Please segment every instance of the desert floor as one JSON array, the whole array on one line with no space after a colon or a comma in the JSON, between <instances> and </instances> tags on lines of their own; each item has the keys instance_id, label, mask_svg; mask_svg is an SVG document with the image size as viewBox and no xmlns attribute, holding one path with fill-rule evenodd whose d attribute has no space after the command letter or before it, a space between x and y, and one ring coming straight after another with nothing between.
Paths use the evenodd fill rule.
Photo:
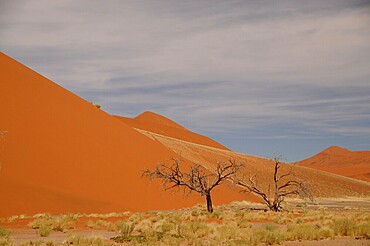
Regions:
<instances>
[{"instance_id":1,"label":"desert floor","mask_svg":"<svg viewBox=\"0 0 370 246\"><path fill-rule=\"evenodd\" d=\"M348 198L346 199L318 199L313 202L303 202L299 200L290 199L284 204L286 211L277 213L266 211L263 204L244 202L236 202L226 205L215 207L215 212L210 215L202 204L191 208L169 211L155 211L136 213L129 212L105 214L78 214L58 215L40 214L32 216L23 215L10 217L1 219L2 235L0 245L128 245L268 245L272 244L293 245L370 245L370 198Z\"/></svg>"}]
</instances>

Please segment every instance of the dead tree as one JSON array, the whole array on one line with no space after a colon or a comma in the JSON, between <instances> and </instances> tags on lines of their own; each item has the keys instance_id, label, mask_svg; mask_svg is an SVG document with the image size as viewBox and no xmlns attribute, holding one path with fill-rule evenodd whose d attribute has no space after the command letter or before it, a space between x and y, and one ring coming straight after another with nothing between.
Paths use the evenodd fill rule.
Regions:
<instances>
[{"instance_id":1,"label":"dead tree","mask_svg":"<svg viewBox=\"0 0 370 246\"><path fill-rule=\"evenodd\" d=\"M258 185L256 179L256 174L252 175L247 182L242 178L234 179L234 183L257 195L261 197L270 210L275 211L279 211L283 210L281 204L287 196L293 196L295 195L301 198L309 198L312 202L313 197L309 183L301 181L297 179L292 171L292 169L288 172L283 174L279 174L279 170L281 167L281 157L276 157L273 159L274 163L273 186L273 190L271 193L271 185L269 185L267 192L263 190Z\"/></svg>"},{"instance_id":2,"label":"dead tree","mask_svg":"<svg viewBox=\"0 0 370 246\"><path fill-rule=\"evenodd\" d=\"M183 189L185 193L189 194L192 192L196 192L206 197L207 209L211 214L213 210L211 195L211 191L217 186L222 184L226 180L230 179L240 169L242 165L234 161L230 161L225 163L218 163L216 169L212 171L209 171L200 165L189 166L191 169L185 170L180 167L181 161L176 159L170 159L173 163L172 165L160 164L153 170L146 170L143 172L143 176L147 176L151 179L161 179L163 186L165 190L176 189L179 191Z\"/></svg>"}]
</instances>

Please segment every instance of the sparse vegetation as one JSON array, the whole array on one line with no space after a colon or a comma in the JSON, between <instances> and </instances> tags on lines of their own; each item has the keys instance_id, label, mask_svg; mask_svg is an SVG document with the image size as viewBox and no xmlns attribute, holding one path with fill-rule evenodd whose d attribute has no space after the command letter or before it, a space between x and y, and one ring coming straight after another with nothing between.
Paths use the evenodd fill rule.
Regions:
<instances>
[{"instance_id":1,"label":"sparse vegetation","mask_svg":"<svg viewBox=\"0 0 370 246\"><path fill-rule=\"evenodd\" d=\"M9 229L3 228L5 227L0 226L0 238L9 237L10 233L11 233Z\"/></svg>"},{"instance_id":2,"label":"sparse vegetation","mask_svg":"<svg viewBox=\"0 0 370 246\"><path fill-rule=\"evenodd\" d=\"M38 232L41 237L45 237L49 236L51 232L54 229L51 226L45 223L46 224L41 224L39 228L38 227Z\"/></svg>"},{"instance_id":3,"label":"sparse vegetation","mask_svg":"<svg viewBox=\"0 0 370 246\"><path fill-rule=\"evenodd\" d=\"M100 109L101 107L101 105L100 104L96 104L92 102L90 102L91 104Z\"/></svg>"},{"instance_id":4,"label":"sparse vegetation","mask_svg":"<svg viewBox=\"0 0 370 246\"><path fill-rule=\"evenodd\" d=\"M50 246L46 244L48 243L43 240L29 240L27 241L26 241L20 244L22 246Z\"/></svg>"},{"instance_id":5,"label":"sparse vegetation","mask_svg":"<svg viewBox=\"0 0 370 246\"><path fill-rule=\"evenodd\" d=\"M347 221L342 221L340 213L321 211L312 211L297 213L283 211L278 215L273 212L242 210L219 210L214 214L206 213L198 206L180 213L151 213L144 216L134 216L140 220L135 220L136 225L133 229L127 222L123 222L124 236L116 237L115 241L134 245L139 244L153 245L151 244L174 245L184 244L203 245L205 241L210 245L217 245L221 244L234 245L242 245L279 244L285 241L334 239L337 236L349 235L355 238L360 238L367 239L369 234L370 224L366 214L357 213L351 216L354 226ZM352 231L353 233L349 234L344 231ZM298 219L302 222L297 223Z\"/></svg>"},{"instance_id":6,"label":"sparse vegetation","mask_svg":"<svg viewBox=\"0 0 370 246\"><path fill-rule=\"evenodd\" d=\"M127 213L107 215L66 215L54 216L46 214L34 216L35 220L29 225L36 230L40 236L42 230L46 230L46 235L56 228L60 221L70 221L76 222L83 217L87 220L83 228L92 228L96 230L117 232L115 237L87 237L79 234L78 230L69 235L65 234L63 245L111 245L115 243L122 243L126 245L250 245L265 245L280 244L286 241L317 240L329 240L345 236L349 238L366 240L370 239L370 212L346 211L310 210L308 206L304 211L293 206L294 211L282 211L278 214L272 211L260 209L252 210L247 208L255 208L256 205L244 202L236 202L228 205L219 206L214 213L208 213L204 204L195 206L193 208L168 212L157 212ZM0 245L12 245L9 230L0 227ZM48 241L37 239L25 242L21 245L60 245L52 242L53 236L49 234ZM19 215L15 220L20 219Z\"/></svg>"},{"instance_id":7,"label":"sparse vegetation","mask_svg":"<svg viewBox=\"0 0 370 246\"><path fill-rule=\"evenodd\" d=\"M5 228L1 226L0 227L0 246L7 246L12 245L12 240L11 242L10 237L11 231L10 230Z\"/></svg>"},{"instance_id":8,"label":"sparse vegetation","mask_svg":"<svg viewBox=\"0 0 370 246\"><path fill-rule=\"evenodd\" d=\"M103 238L99 237L89 237L78 235L70 235L64 244L68 245L83 246L103 246L107 246L114 245L111 243L107 243Z\"/></svg>"},{"instance_id":9,"label":"sparse vegetation","mask_svg":"<svg viewBox=\"0 0 370 246\"><path fill-rule=\"evenodd\" d=\"M51 217L53 216L46 214L42 215L33 216L36 218L36 219L28 224L28 226L34 229L37 229L40 236L45 237L49 236L52 231L55 231L66 232L72 229L74 229L74 223L76 219L77 221L77 216L73 215L64 215Z\"/></svg>"}]
</instances>

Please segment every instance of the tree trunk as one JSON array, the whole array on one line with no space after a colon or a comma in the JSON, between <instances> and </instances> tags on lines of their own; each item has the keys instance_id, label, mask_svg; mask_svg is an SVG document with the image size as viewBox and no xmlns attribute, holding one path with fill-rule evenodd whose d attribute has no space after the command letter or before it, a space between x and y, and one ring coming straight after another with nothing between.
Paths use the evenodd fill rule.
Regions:
<instances>
[{"instance_id":1,"label":"tree trunk","mask_svg":"<svg viewBox=\"0 0 370 246\"><path fill-rule=\"evenodd\" d=\"M212 194L208 193L206 195L207 204L207 208L208 212L212 213L213 211L211 196L211 195Z\"/></svg>"}]
</instances>

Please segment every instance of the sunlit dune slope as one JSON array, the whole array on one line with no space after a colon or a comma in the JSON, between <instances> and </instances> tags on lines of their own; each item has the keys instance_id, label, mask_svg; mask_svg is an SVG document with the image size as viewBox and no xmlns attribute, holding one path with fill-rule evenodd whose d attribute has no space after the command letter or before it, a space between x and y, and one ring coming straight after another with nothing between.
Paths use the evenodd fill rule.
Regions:
<instances>
[{"instance_id":1,"label":"sunlit dune slope","mask_svg":"<svg viewBox=\"0 0 370 246\"><path fill-rule=\"evenodd\" d=\"M1 163L0 176L0 216L17 214L82 212L140 211L144 210L171 209L194 205L204 201L197 196L184 197L183 193L175 194L164 192L157 182L152 183L140 176L145 168L152 168L160 162L177 155L158 142L148 138L124 123L19 63L0 52L0 71L1 79L0 102L0 131L7 132L0 140L0 159ZM233 199L243 199L243 195L235 191L229 191L218 203L229 202Z\"/></svg>"},{"instance_id":2,"label":"sunlit dune slope","mask_svg":"<svg viewBox=\"0 0 370 246\"><path fill-rule=\"evenodd\" d=\"M245 163L245 168L244 172L247 179L251 176L255 174L259 184L266 192L269 185L273 185L273 168L274 164L270 160L263 158L229 151L192 143L153 133L148 131L140 130L140 132L151 138L159 141L165 146L182 156L184 158L190 160L195 163L201 164L210 169L214 168L217 162L226 162L230 160L234 160ZM292 171L301 181L309 182L315 196L320 197L364 196L370 196L370 184L329 173L296 165L284 164L281 170L281 174ZM254 196L250 195L248 199L252 200Z\"/></svg>"},{"instance_id":3,"label":"sunlit dune slope","mask_svg":"<svg viewBox=\"0 0 370 246\"><path fill-rule=\"evenodd\" d=\"M173 121L165 117L152 112L145 112L140 115L134 118L128 118L117 116L116 117L127 124L135 128L141 129L149 131L163 135L187 141L226 150L228 149L226 147L211 139L205 136L192 132Z\"/></svg>"},{"instance_id":4,"label":"sunlit dune slope","mask_svg":"<svg viewBox=\"0 0 370 246\"><path fill-rule=\"evenodd\" d=\"M335 146L331 146L323 151L307 159L297 162L296 164L307 167L325 171L337 174L370 182L370 151L351 151L347 149L341 147Z\"/></svg>"},{"instance_id":5,"label":"sunlit dune slope","mask_svg":"<svg viewBox=\"0 0 370 246\"><path fill-rule=\"evenodd\" d=\"M186 197L181 193L174 194L163 190L158 182L150 182L140 176L145 168L150 168L173 157L183 159L185 164L193 162L201 164L212 171L217 161L236 159L246 163L246 175L257 173L263 187L267 187L271 176L271 162L265 159L237 153L228 150L213 140L189 131L176 123L159 115L147 112L133 119L125 119L112 116L0 52L0 131L4 131L5 135L0 137L0 216L20 214L81 212L86 213L92 212L101 213L116 211L136 211L180 208L194 205L205 201L197 195ZM339 176L303 167L297 167L297 174L310 181L320 196L343 196L370 195L369 184ZM214 204L228 203L235 200L258 200L255 196L222 186L213 195Z\"/></svg>"},{"instance_id":6,"label":"sunlit dune slope","mask_svg":"<svg viewBox=\"0 0 370 246\"><path fill-rule=\"evenodd\" d=\"M140 175L144 167L151 167L175 154L157 142L149 139L115 118L75 95L3 54L0 54L1 91L0 104L0 130L8 132L2 139L0 181L1 201L0 214L20 214L18 213L85 211L98 212L120 210L170 209L194 204L198 199L184 199L180 196L163 195L159 187L144 180Z\"/></svg>"}]
</instances>

